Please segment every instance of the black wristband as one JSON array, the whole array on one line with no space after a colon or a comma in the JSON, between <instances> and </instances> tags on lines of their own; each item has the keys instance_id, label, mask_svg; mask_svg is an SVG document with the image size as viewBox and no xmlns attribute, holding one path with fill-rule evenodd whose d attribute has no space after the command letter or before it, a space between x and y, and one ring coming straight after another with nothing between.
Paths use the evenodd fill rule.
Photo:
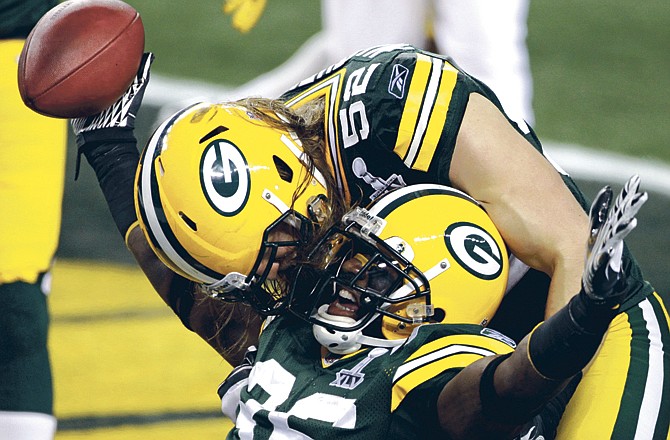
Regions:
<instances>
[{"instance_id":1,"label":"black wristband","mask_svg":"<svg viewBox=\"0 0 670 440\"><path fill-rule=\"evenodd\" d=\"M569 304L545 322L538 326L531 335L528 345L528 351L529 357L536 371L547 379L554 380L566 379L576 374L587 365L595 354L612 319L616 314L608 305L595 303L581 290L580 293L572 298Z\"/></svg>"},{"instance_id":2,"label":"black wristband","mask_svg":"<svg viewBox=\"0 0 670 440\"><path fill-rule=\"evenodd\" d=\"M124 238L128 229L137 219L134 203L134 185L135 175L139 161L139 153L136 146L136 141L131 129L103 129L84 136L77 136L77 141L80 153L84 154L95 173L115 223L119 231Z\"/></svg>"},{"instance_id":3,"label":"black wristband","mask_svg":"<svg viewBox=\"0 0 670 440\"><path fill-rule=\"evenodd\" d=\"M132 128L126 128L114 127L112 128L102 128L86 132L82 132L75 137L76 143L80 152L86 153L86 151L103 143L132 142L137 142Z\"/></svg>"},{"instance_id":4,"label":"black wristband","mask_svg":"<svg viewBox=\"0 0 670 440\"><path fill-rule=\"evenodd\" d=\"M485 368L480 379L479 394L483 416L487 419L503 425L520 425L526 422L540 410L537 404L524 399L502 399L495 390L494 379L496 368L512 354L510 353L494 358Z\"/></svg>"}]
</instances>

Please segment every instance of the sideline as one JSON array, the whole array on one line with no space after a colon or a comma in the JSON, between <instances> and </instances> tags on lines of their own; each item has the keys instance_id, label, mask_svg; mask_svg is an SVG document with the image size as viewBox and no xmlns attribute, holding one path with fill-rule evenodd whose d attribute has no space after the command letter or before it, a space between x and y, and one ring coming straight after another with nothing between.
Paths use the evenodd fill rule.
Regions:
<instances>
[{"instance_id":1,"label":"sideline","mask_svg":"<svg viewBox=\"0 0 670 440\"><path fill-rule=\"evenodd\" d=\"M547 140L541 140L546 152L575 179L609 183L613 185L622 184L633 174L638 174L641 178L641 185L644 190L653 191L670 196L670 165L660 161L638 158L573 144L563 143ZM161 108L166 107L177 109L198 101L219 101L229 98L234 88L193 80L175 79L153 74L143 102Z\"/></svg>"}]
</instances>

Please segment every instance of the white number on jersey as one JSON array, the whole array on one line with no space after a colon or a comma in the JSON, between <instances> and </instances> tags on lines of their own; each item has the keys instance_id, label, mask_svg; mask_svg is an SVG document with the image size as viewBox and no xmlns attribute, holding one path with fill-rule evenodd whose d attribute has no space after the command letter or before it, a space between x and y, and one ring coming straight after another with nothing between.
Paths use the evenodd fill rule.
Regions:
<instances>
[{"instance_id":1,"label":"white number on jersey","mask_svg":"<svg viewBox=\"0 0 670 440\"><path fill-rule=\"evenodd\" d=\"M354 101L347 109L343 109L339 112L344 148L350 147L367 138L370 130L364 103L361 101ZM379 65L379 63L375 63L365 68L360 68L355 71L348 77L344 91L343 99L347 103L351 98L365 93L372 74ZM356 119L360 120L360 127L356 127Z\"/></svg>"},{"instance_id":2,"label":"white number on jersey","mask_svg":"<svg viewBox=\"0 0 670 440\"><path fill-rule=\"evenodd\" d=\"M275 428L269 439L289 438L296 439L309 439L305 435L288 427L288 416L294 416L304 420L312 419L329 423L334 427L349 429L353 429L356 422L356 413L355 400L322 393L316 393L298 400L288 412L276 411L276 408L287 400L295 383L296 378L276 361L272 359L267 361L256 363L249 377L248 389L252 390L255 386L261 387L270 397L262 404L252 398L240 404L240 409L237 419L236 425L239 430L239 436L243 439L252 439L254 426L253 416L261 410L269 411L268 418Z\"/></svg>"}]
</instances>

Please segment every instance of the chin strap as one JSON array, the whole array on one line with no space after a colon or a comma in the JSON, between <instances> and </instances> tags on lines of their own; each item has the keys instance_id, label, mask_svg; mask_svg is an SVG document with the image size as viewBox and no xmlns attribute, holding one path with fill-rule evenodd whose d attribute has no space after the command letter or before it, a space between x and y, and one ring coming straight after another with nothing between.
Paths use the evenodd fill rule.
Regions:
<instances>
[{"instance_id":1,"label":"chin strap","mask_svg":"<svg viewBox=\"0 0 670 440\"><path fill-rule=\"evenodd\" d=\"M360 329L352 331L343 331L329 330L319 324L313 324L313 334L316 340L323 346L333 353L342 355L352 353L358 350L364 345L375 347L390 348L397 347L405 342L407 338L391 340L367 336L362 333L367 325ZM351 318L333 315L326 312L328 305L322 305L318 311L319 318L323 321L330 322L336 325L340 325L344 323L354 325L357 321ZM374 322L374 319L369 321Z\"/></svg>"},{"instance_id":2,"label":"chin strap","mask_svg":"<svg viewBox=\"0 0 670 440\"><path fill-rule=\"evenodd\" d=\"M393 348L405 343L406 339L389 340L380 338L370 337L362 334L361 330L348 332L334 331L328 330L321 326L317 324L313 325L313 335L319 343L333 353L340 355L346 355L360 350L363 345L374 347Z\"/></svg>"}]
</instances>

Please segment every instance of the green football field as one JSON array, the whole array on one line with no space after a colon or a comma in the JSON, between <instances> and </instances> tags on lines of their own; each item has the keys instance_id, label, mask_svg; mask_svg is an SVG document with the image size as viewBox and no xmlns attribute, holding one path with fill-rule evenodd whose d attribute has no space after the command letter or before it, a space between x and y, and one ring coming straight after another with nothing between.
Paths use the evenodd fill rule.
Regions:
<instances>
[{"instance_id":1,"label":"green football field","mask_svg":"<svg viewBox=\"0 0 670 440\"><path fill-rule=\"evenodd\" d=\"M535 108L537 115L537 132L544 138L610 149L635 155L656 157L670 162L670 50L670 10L667 0L647 0L643 2L590 0L532 0L531 4L528 42L535 85ZM129 0L143 14L147 35L147 48L157 54L154 72L177 77L197 78L217 83L238 85L280 64L305 40L320 29L319 0L269 0L267 9L256 27L244 36L231 28L229 18L220 12L221 0L208 0L195 3L175 0Z\"/></svg>"},{"instance_id":2,"label":"green football field","mask_svg":"<svg viewBox=\"0 0 670 440\"><path fill-rule=\"evenodd\" d=\"M74 182L75 147L70 145L61 239L51 301L52 317L51 343L56 387L56 410L60 420L59 440L82 438L99 440L223 438L228 424L219 416L216 389L229 367L199 339L183 329L150 288L128 254L109 215L90 168L84 163L79 181ZM670 167L670 11L667 0L649 0L642 2L589 0L537 1L531 2L529 45L534 81L536 130L542 140L576 144L647 159ZM267 10L254 30L244 36L231 29L230 18L221 14L221 0L191 2L172 0L127 0L142 14L147 36L146 48L158 56L151 71L162 77L204 81L221 86L237 86L280 64L321 27L319 0L268 0ZM666 218L670 210L670 195L656 192L640 214L640 226L628 242L657 289L670 290L666 251L670 246L670 230ZM148 107L138 118L139 141L146 140L160 108ZM593 196L602 184L622 182L580 182L587 195Z\"/></svg>"}]
</instances>

